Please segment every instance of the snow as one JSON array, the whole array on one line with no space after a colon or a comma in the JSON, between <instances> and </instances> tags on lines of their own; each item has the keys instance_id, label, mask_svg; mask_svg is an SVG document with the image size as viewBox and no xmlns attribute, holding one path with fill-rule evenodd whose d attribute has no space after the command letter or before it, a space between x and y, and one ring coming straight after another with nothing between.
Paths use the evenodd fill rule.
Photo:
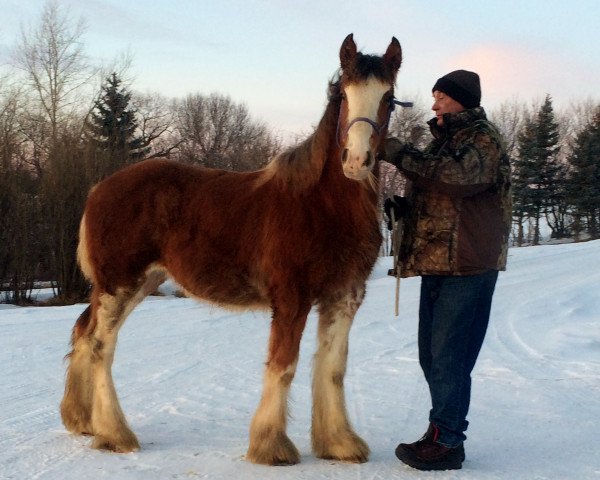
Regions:
<instances>
[{"instance_id":1,"label":"snow","mask_svg":"<svg viewBox=\"0 0 600 480\"><path fill-rule=\"evenodd\" d=\"M395 279L385 276L391 259L381 258L369 281L367 295L352 328L346 389L349 414L358 433L369 443L372 451L369 463L358 465L315 459L310 450L310 364L316 341L316 316L312 312L303 340L298 370L292 389L291 417L288 432L302 454L302 463L289 467L256 466L244 460L250 419L259 400L270 318L264 313L233 313L170 295L149 298L135 310L121 331L114 367L114 377L124 411L143 448L134 454L114 454L89 449L89 438L72 436L63 429L58 411L63 389L65 356L71 327L85 305L23 309L0 304L0 479L269 479L449 479L474 480L555 479L600 480L600 305L600 240L583 243L510 249L508 272L500 273L488 335L473 375L473 391L465 463L459 472L419 472L401 464L393 454L396 443L415 441L427 427L429 396L417 360L416 338L419 278L401 281L400 317L393 317Z\"/></svg>"}]
</instances>

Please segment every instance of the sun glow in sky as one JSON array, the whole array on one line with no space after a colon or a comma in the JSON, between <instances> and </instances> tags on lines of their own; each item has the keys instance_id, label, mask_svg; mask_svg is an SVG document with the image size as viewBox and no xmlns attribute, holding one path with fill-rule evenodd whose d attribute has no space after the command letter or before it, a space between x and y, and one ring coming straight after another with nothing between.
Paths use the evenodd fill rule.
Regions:
<instances>
[{"instance_id":1,"label":"sun glow in sky","mask_svg":"<svg viewBox=\"0 0 600 480\"><path fill-rule=\"evenodd\" d=\"M327 82L337 71L339 47L346 35L352 32L359 48L366 53L383 53L394 35L403 47L404 60L397 83L397 96L406 99L420 99L428 105L432 86L439 77L454 69L463 68L479 72L482 82L482 104L489 109L507 100L519 100L529 103L550 94L558 107L591 97L597 100L600 75L599 35L600 0L473 0L424 2L419 0L346 0L342 1L296 0L55 0L75 18L83 17L88 27L83 39L85 49L93 62L109 64L127 51L134 58L130 73L133 89L180 97L192 93L221 93L246 104L251 114L287 136L309 132L323 113ZM0 0L3 24L0 30L0 65L10 62L10 52L19 36L20 28L37 24L44 0Z\"/></svg>"}]
</instances>

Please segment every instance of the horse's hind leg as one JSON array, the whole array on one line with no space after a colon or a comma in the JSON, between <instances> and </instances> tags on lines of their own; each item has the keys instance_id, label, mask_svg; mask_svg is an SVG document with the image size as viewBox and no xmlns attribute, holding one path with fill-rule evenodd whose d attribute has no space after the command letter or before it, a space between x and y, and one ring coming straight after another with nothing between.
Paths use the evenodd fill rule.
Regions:
<instances>
[{"instance_id":1,"label":"horse's hind leg","mask_svg":"<svg viewBox=\"0 0 600 480\"><path fill-rule=\"evenodd\" d=\"M74 339L64 398L61 407L63 420L68 429L77 433L88 433L95 436L91 447L119 452L128 452L139 449L139 444L135 435L128 426L118 401L111 371L118 331L133 308L161 283L164 278L163 273L155 272L148 275L143 283L139 284L134 288L119 288L114 295L103 292L94 291L91 307L91 320L82 335L77 335L77 323L73 333ZM85 422L76 423L78 417L85 418ZM82 425L86 428L73 428Z\"/></svg>"},{"instance_id":2,"label":"horse's hind leg","mask_svg":"<svg viewBox=\"0 0 600 480\"><path fill-rule=\"evenodd\" d=\"M337 298L322 302L319 307L319 346L314 359L313 374L313 407L311 436L313 451L317 457L360 463L367 461L369 453L368 445L354 432L347 418L343 384L346 368L348 349L348 335L354 316L364 297L364 288L357 288Z\"/></svg>"},{"instance_id":3,"label":"horse's hind leg","mask_svg":"<svg viewBox=\"0 0 600 480\"><path fill-rule=\"evenodd\" d=\"M300 457L298 450L286 434L286 430L288 410L288 392L295 373L298 358L300 342L310 308L310 304L300 305L289 302L281 302L274 306L270 337L268 358L264 375L263 394L258 408L253 419L250 430L250 443L246 456L248 460L255 463L271 465L290 465L299 463Z\"/></svg>"}]
</instances>

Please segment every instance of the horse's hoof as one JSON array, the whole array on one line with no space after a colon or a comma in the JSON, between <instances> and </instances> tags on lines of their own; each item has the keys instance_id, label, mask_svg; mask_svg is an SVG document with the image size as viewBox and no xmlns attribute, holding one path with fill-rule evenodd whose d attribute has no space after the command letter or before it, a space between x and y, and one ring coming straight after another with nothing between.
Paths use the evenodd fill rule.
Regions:
<instances>
[{"instance_id":1,"label":"horse's hoof","mask_svg":"<svg viewBox=\"0 0 600 480\"><path fill-rule=\"evenodd\" d=\"M125 438L117 440L112 439L99 435L95 436L91 446L91 448L119 453L129 453L140 450L140 446L138 440L133 433Z\"/></svg>"},{"instance_id":2,"label":"horse's hoof","mask_svg":"<svg viewBox=\"0 0 600 480\"><path fill-rule=\"evenodd\" d=\"M359 436L352 432L344 436L339 436L327 444L317 444L313 441L313 449L315 454L318 458L330 460L335 460L352 463L367 463L370 452L368 445Z\"/></svg>"},{"instance_id":3,"label":"horse's hoof","mask_svg":"<svg viewBox=\"0 0 600 480\"><path fill-rule=\"evenodd\" d=\"M251 442L246 457L247 460L253 463L266 465L279 466L294 465L300 463L300 454L295 446L285 433L281 432L267 437L263 437L260 442Z\"/></svg>"},{"instance_id":4,"label":"horse's hoof","mask_svg":"<svg viewBox=\"0 0 600 480\"><path fill-rule=\"evenodd\" d=\"M74 435L79 435L88 436L93 435L91 426L87 423L77 422L72 422L62 421L65 427L68 432Z\"/></svg>"}]
</instances>

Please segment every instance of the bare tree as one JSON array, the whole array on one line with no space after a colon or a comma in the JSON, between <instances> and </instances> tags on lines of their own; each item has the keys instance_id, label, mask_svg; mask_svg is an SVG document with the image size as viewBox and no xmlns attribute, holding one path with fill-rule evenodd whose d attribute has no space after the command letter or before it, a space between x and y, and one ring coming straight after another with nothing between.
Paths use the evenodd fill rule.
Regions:
<instances>
[{"instance_id":1,"label":"bare tree","mask_svg":"<svg viewBox=\"0 0 600 480\"><path fill-rule=\"evenodd\" d=\"M36 179L24 161L24 143L19 131L19 117L21 110L19 99L19 90L9 85L4 79L0 79L0 288L3 292L0 301L6 299L14 303L22 304L29 301L41 255L39 254L41 212Z\"/></svg>"},{"instance_id":2,"label":"bare tree","mask_svg":"<svg viewBox=\"0 0 600 480\"><path fill-rule=\"evenodd\" d=\"M210 167L232 170L247 170L261 167L281 148L279 140L272 135L265 125L252 119L244 105L234 103L229 97L213 93L207 97L197 94L191 95L176 103L177 127L181 139L180 156L182 160Z\"/></svg>"},{"instance_id":3,"label":"bare tree","mask_svg":"<svg viewBox=\"0 0 600 480\"><path fill-rule=\"evenodd\" d=\"M36 242L27 253L31 256L31 264L36 265L38 256L45 259L50 278L55 282L58 293L66 300L83 300L87 286L76 268L75 249L77 241L77 228L89 182L84 172L85 166L80 140L84 117L89 107L94 73L88 65L83 49L82 38L85 28L82 20L74 20L54 1L48 1L43 8L39 23L34 27L22 28L14 57L15 65L23 74L23 108L20 117L20 133L24 139L23 154L29 165L18 177L22 185L16 187L19 194L15 197L24 210L33 209L45 215L29 215L26 222L19 222ZM29 241L29 236L13 237L13 246ZM33 176L34 187L24 191L27 176Z\"/></svg>"},{"instance_id":4,"label":"bare tree","mask_svg":"<svg viewBox=\"0 0 600 480\"><path fill-rule=\"evenodd\" d=\"M565 136L576 136L578 132L580 132L588 125L592 123L598 111L598 100L590 97L579 101L572 102L558 112L557 116L565 126L564 131Z\"/></svg>"},{"instance_id":5,"label":"bare tree","mask_svg":"<svg viewBox=\"0 0 600 480\"><path fill-rule=\"evenodd\" d=\"M20 143L18 137L18 118L19 104L18 91L6 85L4 79L0 79L0 172L7 171L14 162L17 145Z\"/></svg>"},{"instance_id":6,"label":"bare tree","mask_svg":"<svg viewBox=\"0 0 600 480\"><path fill-rule=\"evenodd\" d=\"M144 145L150 147L150 151L146 158L167 157L178 152L179 147L182 139L176 133L174 109L171 106L168 99L158 93L148 94L133 93L132 102L136 110L139 132L140 136L144 139Z\"/></svg>"},{"instance_id":7,"label":"bare tree","mask_svg":"<svg viewBox=\"0 0 600 480\"><path fill-rule=\"evenodd\" d=\"M78 229L87 193L93 180L89 176L86 167L90 162L89 155L94 153L82 141L79 128L75 127L71 131L62 128L56 145L49 151L49 160L45 168L40 190L43 210L50 221L45 223L45 246L54 287L60 302L69 303L85 300L88 290L88 284L81 274L77 265L76 252L78 237Z\"/></svg>"},{"instance_id":8,"label":"bare tree","mask_svg":"<svg viewBox=\"0 0 600 480\"><path fill-rule=\"evenodd\" d=\"M598 102L591 98L571 103L565 107L556 112L556 116L559 126L560 136L562 140L561 155L566 162L571 153L578 134L587 126L591 124L597 111Z\"/></svg>"},{"instance_id":9,"label":"bare tree","mask_svg":"<svg viewBox=\"0 0 600 480\"><path fill-rule=\"evenodd\" d=\"M79 95L81 88L89 82L93 75L83 51L82 38L85 28L83 20L74 21L61 9L56 1L51 0L44 5L39 25L28 30L22 28L21 35L15 54L15 63L25 74L27 84L31 89L34 98L39 107L39 113L50 125L50 137L54 145L59 135L59 124L70 120L81 103Z\"/></svg>"},{"instance_id":10,"label":"bare tree","mask_svg":"<svg viewBox=\"0 0 600 480\"><path fill-rule=\"evenodd\" d=\"M413 107L407 108L397 107L394 112L390 120L389 134L397 138L403 143L411 143L417 147L421 148L425 146L430 139L429 130L427 122L429 116L429 111L418 96L413 102Z\"/></svg>"},{"instance_id":11,"label":"bare tree","mask_svg":"<svg viewBox=\"0 0 600 480\"><path fill-rule=\"evenodd\" d=\"M518 136L523 126L525 118L529 115L527 105L515 99L511 99L504 102L497 108L489 112L490 119L499 129L506 143L507 153L513 158L517 155L518 145Z\"/></svg>"}]
</instances>

